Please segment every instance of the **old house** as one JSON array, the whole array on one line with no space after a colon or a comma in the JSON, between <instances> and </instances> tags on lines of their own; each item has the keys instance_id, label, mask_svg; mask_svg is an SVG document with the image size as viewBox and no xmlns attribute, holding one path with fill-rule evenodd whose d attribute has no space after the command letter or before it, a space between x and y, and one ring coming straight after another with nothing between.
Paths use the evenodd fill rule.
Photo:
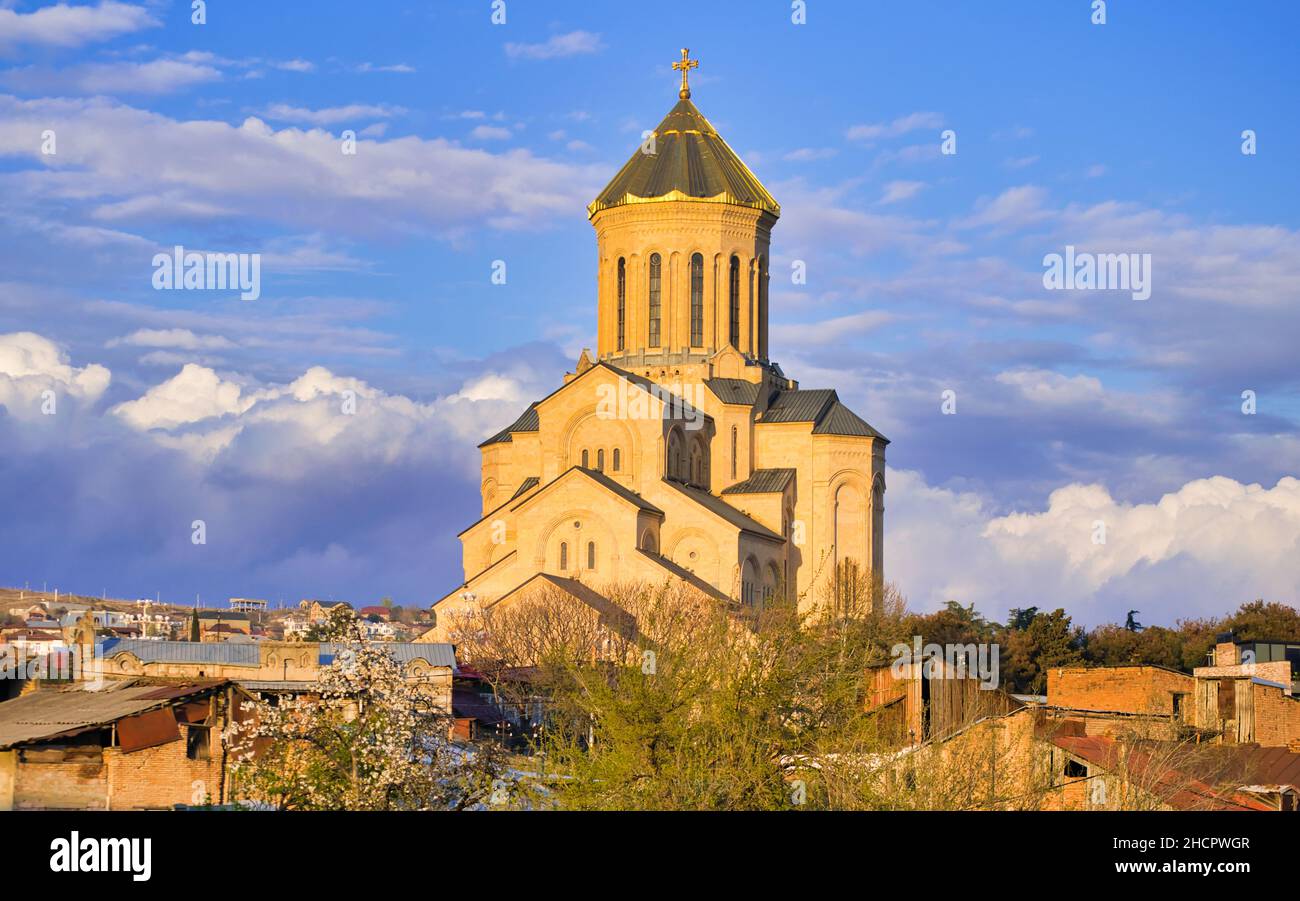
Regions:
<instances>
[{"instance_id":1,"label":"old house","mask_svg":"<svg viewBox=\"0 0 1300 901\"><path fill-rule=\"evenodd\" d=\"M245 693L229 679L212 679L170 683L128 678L93 687L88 683L36 691L0 704L0 809L160 809L181 805L225 802L228 791L228 762L221 734Z\"/></svg>"}]
</instances>

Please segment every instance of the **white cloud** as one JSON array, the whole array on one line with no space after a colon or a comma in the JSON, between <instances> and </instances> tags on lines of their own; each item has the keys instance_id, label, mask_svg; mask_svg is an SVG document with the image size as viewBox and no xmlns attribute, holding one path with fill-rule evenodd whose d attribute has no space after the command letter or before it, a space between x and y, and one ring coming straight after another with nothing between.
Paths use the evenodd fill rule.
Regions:
<instances>
[{"instance_id":1,"label":"white cloud","mask_svg":"<svg viewBox=\"0 0 1300 901\"><path fill-rule=\"evenodd\" d=\"M323 130L276 129L253 117L236 126L221 121L180 121L103 99L24 101L0 95L0 154L33 159L41 168L8 177L11 204L25 195L28 203L44 208L55 198L89 206L89 216L111 221L163 216L244 217L316 228L323 221L354 232L424 229L451 236L467 226L486 223L501 228L537 227L557 215L579 215L606 175L600 168L552 161L522 150L494 153L443 139L402 138L360 141L357 156L342 154L337 139ZM26 137L49 129L78 136L76 142L60 142L58 157L41 156L37 144Z\"/></svg>"},{"instance_id":2,"label":"white cloud","mask_svg":"<svg viewBox=\"0 0 1300 901\"><path fill-rule=\"evenodd\" d=\"M880 311L865 311L813 323L801 324L776 324L772 326L773 339L781 345L812 345L817 346L843 341L852 336L868 332L892 321L896 318L893 314Z\"/></svg>"},{"instance_id":3,"label":"white cloud","mask_svg":"<svg viewBox=\"0 0 1300 901\"><path fill-rule=\"evenodd\" d=\"M0 7L0 47L28 44L58 47L78 47L92 42L109 40L124 34L159 25L159 21L144 7L105 0L96 5L73 6L63 3L24 13Z\"/></svg>"},{"instance_id":4,"label":"white cloud","mask_svg":"<svg viewBox=\"0 0 1300 901\"><path fill-rule=\"evenodd\" d=\"M519 43L509 42L504 45L507 56L515 59L546 60L599 52L603 47L600 35L582 30L554 36L542 43Z\"/></svg>"},{"instance_id":5,"label":"white cloud","mask_svg":"<svg viewBox=\"0 0 1300 901\"><path fill-rule=\"evenodd\" d=\"M926 187L925 182L897 180L886 183L879 204L889 204L904 201L914 196Z\"/></svg>"},{"instance_id":6,"label":"white cloud","mask_svg":"<svg viewBox=\"0 0 1300 901\"><path fill-rule=\"evenodd\" d=\"M223 380L211 369L195 364L187 364L176 376L150 389L139 399L114 406L110 411L138 430L166 429L246 410L254 401L241 397L242 388L237 384Z\"/></svg>"},{"instance_id":7,"label":"white cloud","mask_svg":"<svg viewBox=\"0 0 1300 901\"><path fill-rule=\"evenodd\" d=\"M228 349L237 346L228 339L218 335L199 335L189 329L179 328L169 329L140 329L126 336L109 340L106 347L128 346L158 348L173 348L185 350Z\"/></svg>"},{"instance_id":8,"label":"white cloud","mask_svg":"<svg viewBox=\"0 0 1300 901\"><path fill-rule=\"evenodd\" d=\"M27 420L40 419L47 390L54 393L56 414L59 397L66 397L91 404L105 392L112 378L109 370L97 363L78 368L71 365L66 354L50 340L31 332L0 334L0 406L18 419Z\"/></svg>"},{"instance_id":9,"label":"white cloud","mask_svg":"<svg viewBox=\"0 0 1300 901\"><path fill-rule=\"evenodd\" d=\"M354 71L365 74L368 73L383 73L410 74L416 71L415 67L408 64L402 63L384 65L374 64L369 62L365 62L355 67Z\"/></svg>"},{"instance_id":10,"label":"white cloud","mask_svg":"<svg viewBox=\"0 0 1300 901\"><path fill-rule=\"evenodd\" d=\"M267 118L273 120L325 126L345 122L356 122L392 118L406 113L406 108L384 104L351 104L340 106L316 109L297 107L280 103L267 107L263 114Z\"/></svg>"},{"instance_id":11,"label":"white cloud","mask_svg":"<svg viewBox=\"0 0 1300 901\"><path fill-rule=\"evenodd\" d=\"M1044 206L1047 195L1046 189L1031 185L1008 188L994 198L985 198L978 203L975 212L958 223L959 227L968 228L988 227L993 228L1019 228L1051 218L1055 214Z\"/></svg>"},{"instance_id":12,"label":"white cloud","mask_svg":"<svg viewBox=\"0 0 1300 901\"><path fill-rule=\"evenodd\" d=\"M47 92L82 94L126 94L157 95L171 93L199 84L214 82L222 78L222 71L207 63L168 58L139 63L126 61L106 63L92 63L63 69L31 67L13 69L0 74L0 82L11 89L28 93Z\"/></svg>"},{"instance_id":13,"label":"white cloud","mask_svg":"<svg viewBox=\"0 0 1300 901\"><path fill-rule=\"evenodd\" d=\"M1151 503L1118 502L1103 485L1069 484L1052 492L1043 511L995 515L987 501L977 493L932 487L915 471L889 470L886 577L897 583L918 609L933 609L949 598L973 604L990 616L1001 616L1013 606L1065 607L1076 620L1091 624L1123 616L1124 609L1146 610L1150 621L1171 624L1176 618L1218 614L1256 596L1295 604L1300 593L1300 480L1284 476L1272 489L1219 476L1191 481ZM1104 544L1095 542L1098 521L1105 524Z\"/></svg>"},{"instance_id":14,"label":"white cloud","mask_svg":"<svg viewBox=\"0 0 1300 901\"><path fill-rule=\"evenodd\" d=\"M820 160L829 158L835 156L838 151L833 148L818 148L804 147L789 152L783 155L783 159L789 161L803 162Z\"/></svg>"},{"instance_id":15,"label":"white cloud","mask_svg":"<svg viewBox=\"0 0 1300 901\"><path fill-rule=\"evenodd\" d=\"M900 136L916 130L928 128L939 128L943 123L942 115L934 112L916 112L895 119L886 123L862 124L852 126L846 130L846 138L855 141L869 141Z\"/></svg>"},{"instance_id":16,"label":"white cloud","mask_svg":"<svg viewBox=\"0 0 1300 901\"><path fill-rule=\"evenodd\" d=\"M504 140L512 137L512 133L509 128L487 125L478 125L470 133L471 137L478 140Z\"/></svg>"},{"instance_id":17,"label":"white cloud","mask_svg":"<svg viewBox=\"0 0 1300 901\"><path fill-rule=\"evenodd\" d=\"M512 376L488 372L468 381L458 392L424 403L382 391L358 379L339 375L316 365L288 384L262 384L241 376L224 376L205 366L189 362L175 376L147 390L141 397L116 405L109 412L135 430L148 433L158 445L185 453L199 463L276 478L329 462L353 465L445 458L435 450L450 443L459 447L456 465L467 473L476 461L472 446L516 415L536 390Z\"/></svg>"}]
</instances>

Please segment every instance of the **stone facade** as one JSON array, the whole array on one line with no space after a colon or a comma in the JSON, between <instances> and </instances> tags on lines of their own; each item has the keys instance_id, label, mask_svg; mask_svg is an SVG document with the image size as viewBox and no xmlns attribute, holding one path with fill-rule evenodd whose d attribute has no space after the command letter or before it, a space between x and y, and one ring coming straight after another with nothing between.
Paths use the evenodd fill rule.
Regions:
<instances>
[{"instance_id":1,"label":"stone facade","mask_svg":"<svg viewBox=\"0 0 1300 901\"><path fill-rule=\"evenodd\" d=\"M769 358L768 303L770 239L780 208L685 97L655 131L652 154L639 150L590 209L597 244L597 354L583 353L561 387L527 408L514 423L481 445L482 518L461 533L464 581L434 605L437 624L429 637L448 640L454 615L473 605L499 603L542 572L591 587L630 582L659 582L685 576L713 595L755 605L780 592L809 608L834 593L847 577L859 584L882 579L885 438L846 407L832 390L803 390Z\"/></svg>"}]
</instances>

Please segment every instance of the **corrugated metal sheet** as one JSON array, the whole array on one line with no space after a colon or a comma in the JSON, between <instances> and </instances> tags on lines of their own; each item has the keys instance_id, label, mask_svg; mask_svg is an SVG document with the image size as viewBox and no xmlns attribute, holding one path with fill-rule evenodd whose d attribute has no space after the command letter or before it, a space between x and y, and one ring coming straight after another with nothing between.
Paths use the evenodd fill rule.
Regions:
<instances>
[{"instance_id":1,"label":"corrugated metal sheet","mask_svg":"<svg viewBox=\"0 0 1300 901\"><path fill-rule=\"evenodd\" d=\"M139 639L113 639L103 643L103 655L107 657L129 651L144 663L206 663L239 666L258 666L260 662L257 644L253 642L206 642L166 641Z\"/></svg>"},{"instance_id":2,"label":"corrugated metal sheet","mask_svg":"<svg viewBox=\"0 0 1300 901\"><path fill-rule=\"evenodd\" d=\"M794 468L755 469L748 479L726 488L722 491L722 495L735 494L745 494L778 493L783 492L789 483L795 478L796 472Z\"/></svg>"},{"instance_id":3,"label":"corrugated metal sheet","mask_svg":"<svg viewBox=\"0 0 1300 901\"><path fill-rule=\"evenodd\" d=\"M152 709L170 706L177 695L177 688L185 691L180 696L209 694L227 684L225 680L187 683L183 686L167 686L162 689L156 684L126 680L107 682L96 691L80 687L61 690L42 690L0 703L0 750L28 742L49 739L100 727ZM167 697L158 697L166 691Z\"/></svg>"},{"instance_id":4,"label":"corrugated metal sheet","mask_svg":"<svg viewBox=\"0 0 1300 901\"><path fill-rule=\"evenodd\" d=\"M588 208L589 216L609 207L655 200L704 200L748 206L779 216L781 207L689 99L681 99L654 131L653 154L639 148Z\"/></svg>"},{"instance_id":5,"label":"corrugated metal sheet","mask_svg":"<svg viewBox=\"0 0 1300 901\"><path fill-rule=\"evenodd\" d=\"M175 716L170 708L161 708L124 718L117 722L118 743L123 753L128 753L163 744L180 738L179 730Z\"/></svg>"},{"instance_id":6,"label":"corrugated metal sheet","mask_svg":"<svg viewBox=\"0 0 1300 901\"><path fill-rule=\"evenodd\" d=\"M423 659L432 666L442 666L455 668L454 645L444 643L382 642L376 645L384 650L399 663L406 664L416 659ZM337 654L348 647L347 643L329 642L321 642L319 650L321 665L327 665L333 662Z\"/></svg>"}]
</instances>

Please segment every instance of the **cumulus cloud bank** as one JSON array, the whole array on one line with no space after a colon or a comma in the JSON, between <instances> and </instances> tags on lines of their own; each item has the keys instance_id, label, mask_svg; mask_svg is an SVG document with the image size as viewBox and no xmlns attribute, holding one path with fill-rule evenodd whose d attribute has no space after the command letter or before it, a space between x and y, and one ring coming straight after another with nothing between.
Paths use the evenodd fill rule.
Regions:
<instances>
[{"instance_id":1,"label":"cumulus cloud bank","mask_svg":"<svg viewBox=\"0 0 1300 901\"><path fill-rule=\"evenodd\" d=\"M1294 603L1300 587L1300 479L1284 476L1272 488L1219 476L1191 481L1151 503L1126 503L1115 500L1104 485L1071 483L1050 493L1045 510L994 515L987 500L975 493L931 487L915 471L891 471L886 539L886 571L919 608L930 609L949 599L974 604L986 613L1000 616L1014 606L1065 607L1086 623L1121 617L1128 608L1148 611L1152 622L1220 613L1256 596Z\"/></svg>"}]
</instances>

